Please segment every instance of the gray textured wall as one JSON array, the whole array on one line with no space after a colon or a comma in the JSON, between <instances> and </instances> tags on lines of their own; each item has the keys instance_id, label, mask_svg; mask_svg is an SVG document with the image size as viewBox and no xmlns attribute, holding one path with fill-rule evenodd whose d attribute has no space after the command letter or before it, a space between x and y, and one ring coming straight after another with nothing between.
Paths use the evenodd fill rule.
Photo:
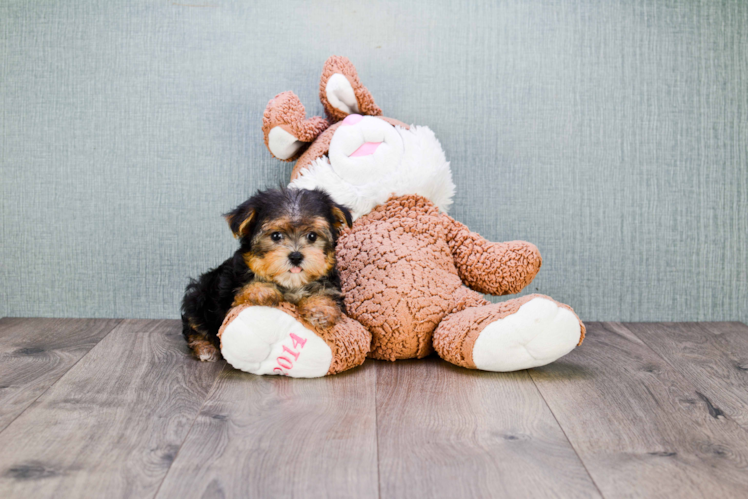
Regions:
<instances>
[{"instance_id":1,"label":"gray textured wall","mask_svg":"<svg viewBox=\"0 0 748 500\"><path fill-rule=\"evenodd\" d=\"M398 2L236 2L220 0L69 2L6 0L0 3L0 145L2 224L0 315L176 317L185 279L228 257L235 245L220 215L256 189L286 181L292 165L275 161L264 148L260 130L263 107L278 91L295 90L311 113L322 113L316 94L321 65L330 54L348 55L387 116L432 127L452 162L458 192L452 215L492 240L525 239L538 244L544 256L544 267L531 288L573 305L583 318L603 320L748 320L748 1L615 1Z\"/></svg>"}]
</instances>

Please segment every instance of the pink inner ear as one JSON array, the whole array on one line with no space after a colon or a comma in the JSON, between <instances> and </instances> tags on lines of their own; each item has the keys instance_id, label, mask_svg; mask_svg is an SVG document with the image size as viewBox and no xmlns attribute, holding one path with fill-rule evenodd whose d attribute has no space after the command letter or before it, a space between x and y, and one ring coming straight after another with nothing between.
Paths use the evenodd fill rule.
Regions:
<instances>
[{"instance_id":1,"label":"pink inner ear","mask_svg":"<svg viewBox=\"0 0 748 500\"><path fill-rule=\"evenodd\" d=\"M350 114L342 121L343 125L354 125L363 119L363 116L362 116L358 114Z\"/></svg>"},{"instance_id":2,"label":"pink inner ear","mask_svg":"<svg viewBox=\"0 0 748 500\"><path fill-rule=\"evenodd\" d=\"M354 152L349 157L356 157L365 156L373 154L382 143L380 142L367 142L362 145Z\"/></svg>"}]
</instances>

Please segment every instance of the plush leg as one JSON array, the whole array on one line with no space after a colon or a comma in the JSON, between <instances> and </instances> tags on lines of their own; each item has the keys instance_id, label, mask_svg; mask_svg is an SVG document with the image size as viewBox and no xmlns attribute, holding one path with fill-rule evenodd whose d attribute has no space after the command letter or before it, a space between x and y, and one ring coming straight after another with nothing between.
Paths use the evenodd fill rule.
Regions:
<instances>
[{"instance_id":1,"label":"plush leg","mask_svg":"<svg viewBox=\"0 0 748 500\"><path fill-rule=\"evenodd\" d=\"M260 375L283 375L300 378L311 378L338 373L362 364L370 348L371 336L359 323L343 315L334 326L325 330L317 330L303 319L292 304L282 303L277 307L254 306L244 305L236 307L229 311L219 332L222 353L227 362L238 369Z\"/></svg>"},{"instance_id":2,"label":"plush leg","mask_svg":"<svg viewBox=\"0 0 748 500\"><path fill-rule=\"evenodd\" d=\"M585 332L585 327L570 307L559 303L546 296L534 294L500 303L467 308L461 311L446 316L435 331L433 340L435 349L442 358L454 364L468 368L500 372L520 370L545 365L565 355L582 342Z\"/></svg>"}]
</instances>

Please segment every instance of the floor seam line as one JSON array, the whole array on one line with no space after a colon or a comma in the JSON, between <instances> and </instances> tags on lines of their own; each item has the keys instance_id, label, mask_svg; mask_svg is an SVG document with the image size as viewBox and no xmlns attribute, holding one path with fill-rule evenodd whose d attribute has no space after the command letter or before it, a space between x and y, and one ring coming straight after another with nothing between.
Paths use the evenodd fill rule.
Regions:
<instances>
[{"instance_id":1,"label":"floor seam line","mask_svg":"<svg viewBox=\"0 0 748 500\"><path fill-rule=\"evenodd\" d=\"M23 415L45 394L61 380L66 375L98 345L114 331L118 327L126 320L123 319L115 319L116 322L108 332L100 339L84 354L77 360L63 373L51 384L27 405L22 411L0 430L0 435L4 432L19 418Z\"/></svg>"},{"instance_id":2,"label":"floor seam line","mask_svg":"<svg viewBox=\"0 0 748 500\"><path fill-rule=\"evenodd\" d=\"M598 485L583 459L581 457L578 451L569 438L565 430L559 421L555 413L538 386L530 370L525 370L543 401L553 417L562 433L583 467L593 485L597 490L602 498L607 498L603 493L601 489Z\"/></svg>"}]
</instances>

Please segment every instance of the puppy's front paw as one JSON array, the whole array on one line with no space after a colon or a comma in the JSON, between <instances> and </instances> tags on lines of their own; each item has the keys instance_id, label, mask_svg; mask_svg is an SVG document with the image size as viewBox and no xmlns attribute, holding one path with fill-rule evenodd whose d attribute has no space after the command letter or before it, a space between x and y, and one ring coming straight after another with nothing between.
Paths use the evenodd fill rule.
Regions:
<instances>
[{"instance_id":1,"label":"puppy's front paw","mask_svg":"<svg viewBox=\"0 0 748 500\"><path fill-rule=\"evenodd\" d=\"M337 321L339 317L339 313L337 316L330 316L325 313L321 311L315 311L304 315L304 319L310 323L315 329L322 330L326 330L334 326Z\"/></svg>"},{"instance_id":2,"label":"puppy's front paw","mask_svg":"<svg viewBox=\"0 0 748 500\"><path fill-rule=\"evenodd\" d=\"M332 298L325 296L312 296L301 301L298 306L302 317L316 329L325 330L332 327L339 320L341 313L337 303Z\"/></svg>"},{"instance_id":3,"label":"puppy's front paw","mask_svg":"<svg viewBox=\"0 0 748 500\"><path fill-rule=\"evenodd\" d=\"M281 293L274 284L270 283L255 282L248 285L244 286L236 296L232 305L234 307L245 304L260 306L276 306L282 301L283 297Z\"/></svg>"}]
</instances>

